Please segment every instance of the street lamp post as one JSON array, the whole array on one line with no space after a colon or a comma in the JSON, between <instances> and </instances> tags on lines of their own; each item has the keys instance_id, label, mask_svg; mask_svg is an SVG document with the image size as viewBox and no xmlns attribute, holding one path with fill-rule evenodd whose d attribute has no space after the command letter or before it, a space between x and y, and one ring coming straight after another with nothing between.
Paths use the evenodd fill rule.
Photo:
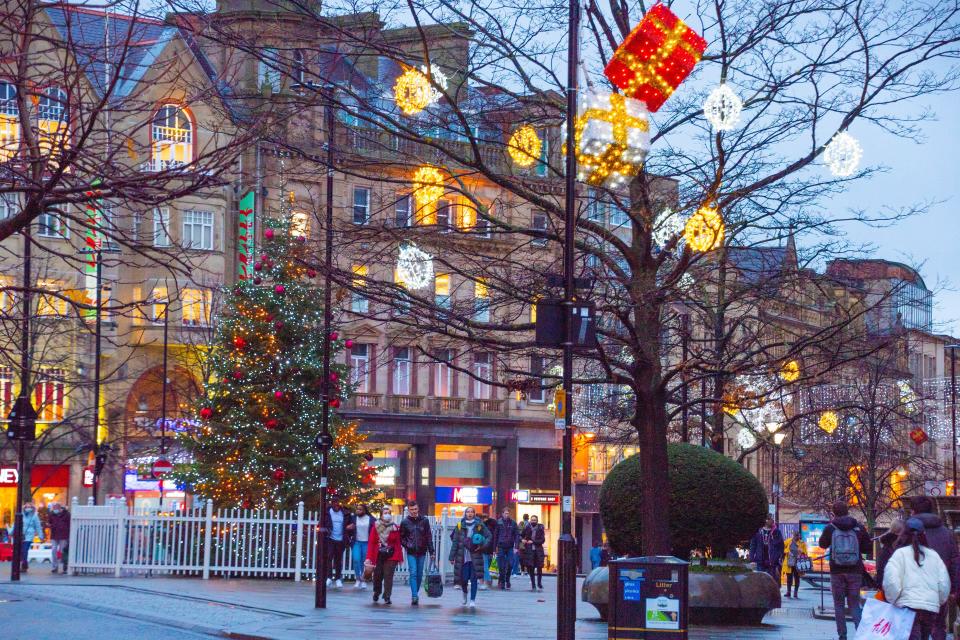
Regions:
<instances>
[{"instance_id":1,"label":"street lamp post","mask_svg":"<svg viewBox=\"0 0 960 640\"><path fill-rule=\"evenodd\" d=\"M169 296L164 304L163 346L162 363L162 373L163 377L162 384L161 413L160 458L164 458L166 451L167 398L168 384L168 341L169 319ZM159 506L162 510L163 504L164 481L162 477L158 478L159 486Z\"/></svg>"},{"instance_id":2,"label":"street lamp post","mask_svg":"<svg viewBox=\"0 0 960 640\"><path fill-rule=\"evenodd\" d=\"M944 347L950 351L951 393L951 413L952 435L952 472L953 492L955 496L958 487L957 452L957 420L956 405L957 401L956 380L956 350L960 348L960 344L953 344Z\"/></svg>"},{"instance_id":3,"label":"street lamp post","mask_svg":"<svg viewBox=\"0 0 960 640\"><path fill-rule=\"evenodd\" d=\"M779 480L780 475L779 462L779 455L781 446L786 436L786 433L780 431L781 423L777 422L767 422L765 425L772 438L773 443L772 452L772 461L771 468L772 476L771 489L774 505L774 519L777 524L780 520L779 516L780 506L780 494L781 490Z\"/></svg>"},{"instance_id":4,"label":"street lamp post","mask_svg":"<svg viewBox=\"0 0 960 640\"><path fill-rule=\"evenodd\" d=\"M101 384L101 354L102 318L102 239L98 238L95 255L96 263L95 331L94 338L94 387L93 410L93 436L94 470L92 488L93 505L97 505L99 484L99 470L101 466L98 459L100 455L99 428L99 415Z\"/></svg>"}]
</instances>

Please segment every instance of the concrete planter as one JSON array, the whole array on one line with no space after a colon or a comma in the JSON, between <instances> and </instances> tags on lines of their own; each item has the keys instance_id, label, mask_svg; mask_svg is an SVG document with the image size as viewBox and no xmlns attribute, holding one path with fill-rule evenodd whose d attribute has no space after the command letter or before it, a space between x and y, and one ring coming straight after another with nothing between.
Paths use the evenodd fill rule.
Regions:
<instances>
[{"instance_id":1,"label":"concrete planter","mask_svg":"<svg viewBox=\"0 0 960 640\"><path fill-rule=\"evenodd\" d=\"M781 595L778 586L772 577L765 573L753 571L741 574L711 573L689 573L689 606L691 623L705 625L760 625L764 616L771 610L781 606ZM581 592L582 600L591 604L597 609L602 619L606 621L609 598L609 581L607 567L601 567L592 571L584 581Z\"/></svg>"}]
</instances>

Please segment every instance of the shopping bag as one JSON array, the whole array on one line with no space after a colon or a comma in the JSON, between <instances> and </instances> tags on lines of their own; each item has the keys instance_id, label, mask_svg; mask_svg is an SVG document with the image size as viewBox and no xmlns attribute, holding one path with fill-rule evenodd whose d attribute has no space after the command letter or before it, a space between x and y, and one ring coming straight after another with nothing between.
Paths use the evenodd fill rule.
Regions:
<instances>
[{"instance_id":1,"label":"shopping bag","mask_svg":"<svg viewBox=\"0 0 960 640\"><path fill-rule=\"evenodd\" d=\"M491 558L489 566L489 573L492 578L499 578L499 574L498 561L497 556L493 555Z\"/></svg>"},{"instance_id":2,"label":"shopping bag","mask_svg":"<svg viewBox=\"0 0 960 640\"><path fill-rule=\"evenodd\" d=\"M795 568L799 573L803 574L812 571L813 567L812 561L809 557L805 555L801 555L798 559L796 563Z\"/></svg>"},{"instance_id":3,"label":"shopping bag","mask_svg":"<svg viewBox=\"0 0 960 640\"><path fill-rule=\"evenodd\" d=\"M891 604L874 599L867 599L861 615L861 621L854 636L853 640L909 640L910 635L916 613L909 609L896 607Z\"/></svg>"},{"instance_id":4,"label":"shopping bag","mask_svg":"<svg viewBox=\"0 0 960 640\"><path fill-rule=\"evenodd\" d=\"M424 582L424 586L427 596L431 598L437 598L442 597L443 591L443 579L441 575L435 558L431 558L431 562Z\"/></svg>"}]
</instances>

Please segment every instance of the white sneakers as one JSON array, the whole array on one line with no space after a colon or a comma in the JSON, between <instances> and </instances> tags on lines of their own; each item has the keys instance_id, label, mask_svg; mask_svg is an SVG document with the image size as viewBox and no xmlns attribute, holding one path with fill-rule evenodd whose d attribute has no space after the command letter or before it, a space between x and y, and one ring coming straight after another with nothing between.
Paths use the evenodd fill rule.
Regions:
<instances>
[{"instance_id":1,"label":"white sneakers","mask_svg":"<svg viewBox=\"0 0 960 640\"><path fill-rule=\"evenodd\" d=\"M357 580L355 583L355 587L353 587L357 590L362 590L366 587L365 586L364 582L361 580Z\"/></svg>"},{"instance_id":2,"label":"white sneakers","mask_svg":"<svg viewBox=\"0 0 960 640\"><path fill-rule=\"evenodd\" d=\"M326 586L329 587L332 585L332 581L329 577L327 580L326 578Z\"/></svg>"},{"instance_id":3,"label":"white sneakers","mask_svg":"<svg viewBox=\"0 0 960 640\"><path fill-rule=\"evenodd\" d=\"M336 585L335 585L338 589L343 587L343 584L341 579L337 579L336 581Z\"/></svg>"},{"instance_id":4,"label":"white sneakers","mask_svg":"<svg viewBox=\"0 0 960 640\"><path fill-rule=\"evenodd\" d=\"M488 587L486 583L484 582L479 585L479 589L482 590L488 590Z\"/></svg>"},{"instance_id":5,"label":"white sneakers","mask_svg":"<svg viewBox=\"0 0 960 640\"><path fill-rule=\"evenodd\" d=\"M474 600L470 600L469 604L469 608L471 609L475 609L476 608L476 604Z\"/></svg>"}]
</instances>

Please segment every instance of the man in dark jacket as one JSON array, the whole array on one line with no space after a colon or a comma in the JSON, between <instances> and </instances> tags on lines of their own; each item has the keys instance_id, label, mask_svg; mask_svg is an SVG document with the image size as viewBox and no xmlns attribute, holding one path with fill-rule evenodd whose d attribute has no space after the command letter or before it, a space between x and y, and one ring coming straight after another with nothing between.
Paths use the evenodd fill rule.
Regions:
<instances>
[{"instance_id":1,"label":"man in dark jacket","mask_svg":"<svg viewBox=\"0 0 960 640\"><path fill-rule=\"evenodd\" d=\"M52 574L57 574L62 560L63 573L67 573L67 557L70 533L70 512L57 502L50 504L48 516L48 522L50 530Z\"/></svg>"},{"instance_id":2,"label":"man in dark jacket","mask_svg":"<svg viewBox=\"0 0 960 640\"><path fill-rule=\"evenodd\" d=\"M910 499L910 508L913 516L923 523L927 540L927 545L938 553L950 573L951 583L950 597L954 598L960 585L958 578L958 563L960 559L955 534L943 525L942 521L934 512L934 503L928 496L917 496ZM932 630L932 640L946 640L946 620L951 604L949 600L940 609Z\"/></svg>"},{"instance_id":3,"label":"man in dark jacket","mask_svg":"<svg viewBox=\"0 0 960 640\"><path fill-rule=\"evenodd\" d=\"M422 583L426 554L435 555L434 543L431 528L428 519L420 514L418 502L410 500L407 505L408 515L402 521L400 525L401 544L407 552L407 558L409 574L409 582L412 594L412 606L418 606L418 594Z\"/></svg>"},{"instance_id":4,"label":"man in dark jacket","mask_svg":"<svg viewBox=\"0 0 960 640\"><path fill-rule=\"evenodd\" d=\"M773 518L768 516L763 527L751 538L750 547L751 561L756 563L758 570L769 574L779 584L784 545L783 537Z\"/></svg>"},{"instance_id":5,"label":"man in dark jacket","mask_svg":"<svg viewBox=\"0 0 960 640\"><path fill-rule=\"evenodd\" d=\"M502 511L502 516L497 521L496 529L494 533L494 545L497 551L497 555L499 575L498 581L500 589L510 590L511 586L510 582L514 552L519 540L519 532L517 523L510 518L510 511L508 507Z\"/></svg>"},{"instance_id":6,"label":"man in dark jacket","mask_svg":"<svg viewBox=\"0 0 960 640\"><path fill-rule=\"evenodd\" d=\"M842 640L847 639L846 612L848 607L855 626L859 626L861 615L860 598L863 570L862 554L870 553L870 537L866 531L850 514L845 500L836 500L832 506L833 519L825 528L819 540L818 546L829 551L830 579L838 637Z\"/></svg>"},{"instance_id":7,"label":"man in dark jacket","mask_svg":"<svg viewBox=\"0 0 960 640\"><path fill-rule=\"evenodd\" d=\"M342 578L343 558L346 545L350 540L348 526L351 522L351 515L342 508L339 497L332 496L330 502L327 513L323 514L324 526L326 530L326 539L328 562L332 574L326 578L327 586L332 586L334 579L336 588L343 588Z\"/></svg>"}]
</instances>

